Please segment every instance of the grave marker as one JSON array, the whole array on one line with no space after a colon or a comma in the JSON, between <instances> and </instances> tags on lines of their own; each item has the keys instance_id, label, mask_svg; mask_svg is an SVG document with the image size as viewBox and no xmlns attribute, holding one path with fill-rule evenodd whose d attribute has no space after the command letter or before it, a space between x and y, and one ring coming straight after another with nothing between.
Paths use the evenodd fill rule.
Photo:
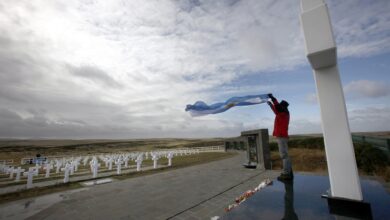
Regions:
<instances>
[{"instance_id":1,"label":"grave marker","mask_svg":"<svg viewBox=\"0 0 390 220\"><path fill-rule=\"evenodd\" d=\"M21 172L22 174L25 170L26 169L21 169L21 167L18 167L15 171L16 175L15 182L19 182L20 180Z\"/></svg>"},{"instance_id":2,"label":"grave marker","mask_svg":"<svg viewBox=\"0 0 390 220\"><path fill-rule=\"evenodd\" d=\"M50 176L50 170L54 167L49 163L45 164L44 170L45 169L46 170L45 177L45 178L49 178Z\"/></svg>"},{"instance_id":3,"label":"grave marker","mask_svg":"<svg viewBox=\"0 0 390 220\"><path fill-rule=\"evenodd\" d=\"M29 189L33 187L33 176L36 176L37 174L37 169L34 167L30 167L28 171L23 173L24 176L27 176L27 183L26 188Z\"/></svg>"}]
</instances>

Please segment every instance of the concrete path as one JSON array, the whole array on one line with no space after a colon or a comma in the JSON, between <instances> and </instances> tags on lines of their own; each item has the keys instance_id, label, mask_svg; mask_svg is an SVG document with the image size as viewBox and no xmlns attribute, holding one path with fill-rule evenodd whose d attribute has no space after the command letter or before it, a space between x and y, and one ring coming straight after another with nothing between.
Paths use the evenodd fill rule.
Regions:
<instances>
[{"instance_id":1,"label":"concrete path","mask_svg":"<svg viewBox=\"0 0 390 220\"><path fill-rule=\"evenodd\" d=\"M105 219L209 219L214 216L221 216L224 212L224 208L233 203L235 198L247 190L255 187L266 178L274 179L278 173L273 171L265 171L246 169L241 165L245 160L245 154L241 153L235 157L223 160L186 168L135 178L84 188L75 192L71 191L8 203L0 206L0 219ZM48 202L51 198L52 202Z\"/></svg>"}]
</instances>

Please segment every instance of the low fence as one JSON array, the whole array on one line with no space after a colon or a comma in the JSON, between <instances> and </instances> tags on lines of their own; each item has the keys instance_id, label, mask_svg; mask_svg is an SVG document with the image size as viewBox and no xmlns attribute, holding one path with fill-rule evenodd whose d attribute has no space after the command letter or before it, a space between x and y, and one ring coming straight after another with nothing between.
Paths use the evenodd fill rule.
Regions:
<instances>
[{"instance_id":1,"label":"low fence","mask_svg":"<svg viewBox=\"0 0 390 220\"><path fill-rule=\"evenodd\" d=\"M388 138L382 138L369 136L357 135L352 135L352 138L353 142L358 143L362 143L362 144L366 143L371 145L374 147L383 151L389 156L390 156L390 139Z\"/></svg>"},{"instance_id":2,"label":"low fence","mask_svg":"<svg viewBox=\"0 0 390 220\"><path fill-rule=\"evenodd\" d=\"M212 152L225 152L225 147L222 145L218 146L199 147L183 148L163 149L155 150L158 151L163 152L176 151L195 150L199 152L199 153ZM43 162L47 160L50 161L52 160L65 158L78 157L92 156L92 155L64 155L60 156L56 155L57 156L52 155L54 156L45 156L40 159ZM22 165L36 162L36 158L31 157L21 158L21 163ZM108 153L96 153L98 154L93 154L93 156L96 156L110 154ZM117 152L117 154L121 154L130 153L132 152ZM6 161L11 161L9 160L8 160ZM14 161L10 162L13 163L13 162Z\"/></svg>"},{"instance_id":3,"label":"low fence","mask_svg":"<svg viewBox=\"0 0 390 220\"><path fill-rule=\"evenodd\" d=\"M195 150L199 150L199 152L223 152L225 151L225 147L222 145L218 146L216 146L202 147L186 148L183 150L189 150L187 149Z\"/></svg>"}]
</instances>

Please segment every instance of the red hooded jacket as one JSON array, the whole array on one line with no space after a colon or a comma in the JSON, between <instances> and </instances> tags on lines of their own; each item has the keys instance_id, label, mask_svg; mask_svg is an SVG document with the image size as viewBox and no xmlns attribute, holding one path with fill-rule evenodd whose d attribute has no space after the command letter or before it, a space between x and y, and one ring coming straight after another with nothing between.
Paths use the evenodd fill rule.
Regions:
<instances>
[{"instance_id":1,"label":"red hooded jacket","mask_svg":"<svg viewBox=\"0 0 390 220\"><path fill-rule=\"evenodd\" d=\"M280 137L288 137L288 131L289 121L290 117L289 112L278 112L277 108L274 106L279 105L279 101L278 103L277 99L272 99L273 105L271 105L271 109L272 109L276 116L275 115L274 127L273 136Z\"/></svg>"}]
</instances>

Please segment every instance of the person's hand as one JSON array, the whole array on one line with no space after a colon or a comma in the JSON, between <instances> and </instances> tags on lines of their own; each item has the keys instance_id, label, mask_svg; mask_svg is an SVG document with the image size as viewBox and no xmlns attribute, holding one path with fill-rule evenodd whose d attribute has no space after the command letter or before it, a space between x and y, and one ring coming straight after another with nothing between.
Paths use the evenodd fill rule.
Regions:
<instances>
[{"instance_id":1,"label":"person's hand","mask_svg":"<svg viewBox=\"0 0 390 220\"><path fill-rule=\"evenodd\" d=\"M268 101L267 100L267 104L270 106L272 106L272 102Z\"/></svg>"},{"instance_id":2,"label":"person's hand","mask_svg":"<svg viewBox=\"0 0 390 220\"><path fill-rule=\"evenodd\" d=\"M271 93L269 93L268 96L270 98L274 98L273 94Z\"/></svg>"},{"instance_id":3,"label":"person's hand","mask_svg":"<svg viewBox=\"0 0 390 220\"><path fill-rule=\"evenodd\" d=\"M231 103L227 104L227 107L230 108L235 106L235 103Z\"/></svg>"}]
</instances>

